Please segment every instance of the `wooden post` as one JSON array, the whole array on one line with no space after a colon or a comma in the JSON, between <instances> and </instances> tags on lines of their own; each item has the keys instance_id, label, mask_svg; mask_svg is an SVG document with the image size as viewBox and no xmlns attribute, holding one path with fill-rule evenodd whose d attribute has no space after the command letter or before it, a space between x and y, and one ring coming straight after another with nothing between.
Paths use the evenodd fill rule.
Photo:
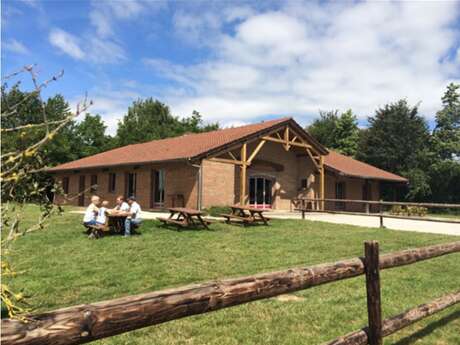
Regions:
<instances>
[{"instance_id":1,"label":"wooden post","mask_svg":"<svg viewBox=\"0 0 460 345\"><path fill-rule=\"evenodd\" d=\"M287 125L284 132L284 136L285 146L284 146L286 151L288 151L290 147L289 140L289 128Z\"/></svg>"},{"instance_id":2,"label":"wooden post","mask_svg":"<svg viewBox=\"0 0 460 345\"><path fill-rule=\"evenodd\" d=\"M379 212L380 224L380 228L384 228L383 219L382 201L380 198L379 203Z\"/></svg>"},{"instance_id":3,"label":"wooden post","mask_svg":"<svg viewBox=\"0 0 460 345\"><path fill-rule=\"evenodd\" d=\"M245 142L242 146L241 151L241 162L242 162L240 170L240 206L244 206L246 202L246 180L247 160L247 145Z\"/></svg>"},{"instance_id":4,"label":"wooden post","mask_svg":"<svg viewBox=\"0 0 460 345\"><path fill-rule=\"evenodd\" d=\"M320 157L320 199L324 199L325 197L325 185L324 166L324 157L322 154ZM325 211L324 210L324 205L325 207L324 200L322 200L320 204L321 206L321 210Z\"/></svg>"},{"instance_id":5,"label":"wooden post","mask_svg":"<svg viewBox=\"0 0 460 345\"><path fill-rule=\"evenodd\" d=\"M377 241L365 241L365 258L364 262L365 266L366 283L367 297L368 321L368 333L369 345L382 345L382 326L381 303L379 267L379 245Z\"/></svg>"}]
</instances>

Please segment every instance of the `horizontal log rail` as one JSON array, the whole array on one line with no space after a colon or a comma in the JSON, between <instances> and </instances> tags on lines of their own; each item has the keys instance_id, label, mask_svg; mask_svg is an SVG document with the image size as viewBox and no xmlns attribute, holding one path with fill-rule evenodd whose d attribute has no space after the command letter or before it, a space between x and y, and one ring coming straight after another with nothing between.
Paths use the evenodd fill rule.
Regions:
<instances>
[{"instance_id":1,"label":"horizontal log rail","mask_svg":"<svg viewBox=\"0 0 460 345\"><path fill-rule=\"evenodd\" d=\"M353 203L357 203L373 205L387 205L392 206L390 205L405 206L413 206L433 208L456 208L460 209L460 204L438 203L427 203L405 202L382 201L370 200L339 199L327 198L294 198L293 200L305 201L322 202L332 202Z\"/></svg>"},{"instance_id":2,"label":"horizontal log rail","mask_svg":"<svg viewBox=\"0 0 460 345\"><path fill-rule=\"evenodd\" d=\"M384 338L420 320L443 310L460 302L460 291L443 296L429 303L423 304L408 310L396 316L390 318L383 321L382 326L382 334ZM367 327L357 331L353 332L327 343L324 345L364 345L368 344L368 329Z\"/></svg>"},{"instance_id":3,"label":"horizontal log rail","mask_svg":"<svg viewBox=\"0 0 460 345\"><path fill-rule=\"evenodd\" d=\"M245 303L305 289L315 286L358 276L364 274L365 269L362 257L337 262L293 269L207 283L125 297L107 301L69 307L29 317L29 322L25 323L19 320L5 319L2 323L2 345L25 345L54 344L59 345L80 344L180 318L204 313ZM379 269L387 269L410 264L448 254L460 252L460 241L395 252L380 256Z\"/></svg>"}]
</instances>

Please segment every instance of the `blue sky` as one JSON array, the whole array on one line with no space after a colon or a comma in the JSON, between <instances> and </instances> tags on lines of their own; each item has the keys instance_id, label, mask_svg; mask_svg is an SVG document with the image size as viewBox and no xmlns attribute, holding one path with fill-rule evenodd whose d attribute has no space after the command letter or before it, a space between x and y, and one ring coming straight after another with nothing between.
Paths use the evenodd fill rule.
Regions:
<instances>
[{"instance_id":1,"label":"blue sky","mask_svg":"<svg viewBox=\"0 0 460 345\"><path fill-rule=\"evenodd\" d=\"M137 98L154 97L168 104L175 115L188 116L195 110L200 111L207 121L219 121L223 126L242 124L280 116L292 116L302 124L307 124L317 115L319 109L352 109L358 116L362 125L378 106L406 97L411 104L420 103L420 111L432 125L435 112L439 109L442 93L449 82L460 82L460 2L319 2L285 1L281 2L195 1L170 2L152 1L24 1L2 1L2 75L29 64L37 64L43 80L64 68L65 76L46 90L46 96L61 92L74 107L86 92L94 102L90 112L101 114L111 133L131 102Z\"/></svg>"}]
</instances>

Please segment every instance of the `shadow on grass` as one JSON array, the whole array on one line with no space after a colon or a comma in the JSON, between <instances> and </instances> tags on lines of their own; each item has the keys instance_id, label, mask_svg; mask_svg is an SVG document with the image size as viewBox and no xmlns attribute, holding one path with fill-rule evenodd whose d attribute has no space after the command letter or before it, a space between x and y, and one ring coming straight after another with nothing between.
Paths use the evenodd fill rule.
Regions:
<instances>
[{"instance_id":1,"label":"shadow on grass","mask_svg":"<svg viewBox=\"0 0 460 345\"><path fill-rule=\"evenodd\" d=\"M460 318L460 310L448 315L436 321L429 324L425 327L406 337L394 343L394 345L408 345L413 344L430 334L435 330L440 327L446 326L449 323L459 318Z\"/></svg>"}]
</instances>

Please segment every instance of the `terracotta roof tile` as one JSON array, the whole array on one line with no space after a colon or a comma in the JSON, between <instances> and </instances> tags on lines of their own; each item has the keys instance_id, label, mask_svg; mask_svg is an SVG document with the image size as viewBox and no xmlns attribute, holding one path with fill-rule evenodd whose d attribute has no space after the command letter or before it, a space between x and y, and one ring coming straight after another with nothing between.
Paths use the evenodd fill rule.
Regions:
<instances>
[{"instance_id":1,"label":"terracotta roof tile","mask_svg":"<svg viewBox=\"0 0 460 345\"><path fill-rule=\"evenodd\" d=\"M228 144L232 144L243 138L253 135L281 124L289 122L302 130L298 124L290 118L282 118L249 125L218 130L205 133L191 134L125 146L63 164L50 169L49 171L73 170L122 165L141 164L164 161L179 160L197 157ZM404 178L330 150L325 157L325 165L331 169L338 171L346 175L351 176L402 182L407 182ZM324 152L328 152L305 132L310 139L312 143Z\"/></svg>"},{"instance_id":2,"label":"terracotta roof tile","mask_svg":"<svg viewBox=\"0 0 460 345\"><path fill-rule=\"evenodd\" d=\"M182 136L129 145L111 150L70 162L62 164L48 170L54 171L80 169L107 166L148 163L149 162L185 159L194 157L238 140L247 136L272 127L285 122L292 121L292 118L279 118L281 119L272 120L244 126L228 128L204 133L194 134L187 134Z\"/></svg>"},{"instance_id":3,"label":"terracotta roof tile","mask_svg":"<svg viewBox=\"0 0 460 345\"><path fill-rule=\"evenodd\" d=\"M341 173L348 176L364 178L383 180L393 181L398 182L407 182L407 179L398 175L394 174L363 162L357 160L334 151L330 150L328 155L326 155L324 159L324 163L328 169L328 167Z\"/></svg>"}]
</instances>

